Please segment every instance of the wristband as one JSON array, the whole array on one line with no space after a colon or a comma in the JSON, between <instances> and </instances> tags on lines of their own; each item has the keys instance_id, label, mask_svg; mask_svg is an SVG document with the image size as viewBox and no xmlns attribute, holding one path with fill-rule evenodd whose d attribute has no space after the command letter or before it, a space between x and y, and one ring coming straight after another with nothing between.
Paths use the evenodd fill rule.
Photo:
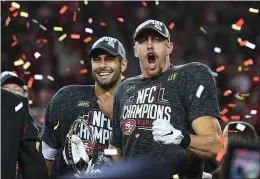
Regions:
<instances>
[{"instance_id":1,"label":"wristband","mask_svg":"<svg viewBox=\"0 0 260 179\"><path fill-rule=\"evenodd\" d=\"M183 137L184 136L180 144L180 146L186 149L190 144L191 140L190 134L185 132L182 132Z\"/></svg>"}]
</instances>

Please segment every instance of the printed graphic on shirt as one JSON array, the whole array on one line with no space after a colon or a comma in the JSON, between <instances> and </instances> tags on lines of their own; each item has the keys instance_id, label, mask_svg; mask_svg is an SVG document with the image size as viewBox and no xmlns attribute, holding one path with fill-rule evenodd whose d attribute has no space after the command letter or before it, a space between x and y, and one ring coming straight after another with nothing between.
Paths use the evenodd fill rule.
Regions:
<instances>
[{"instance_id":1,"label":"printed graphic on shirt","mask_svg":"<svg viewBox=\"0 0 260 179\"><path fill-rule=\"evenodd\" d=\"M139 90L134 93L124 104L124 106L122 116L123 117L122 130L125 135L129 135L133 132L136 127L141 128L145 128L150 129L152 126L152 122L157 119L162 119L170 121L172 108L171 110L171 108L168 100L163 98L165 97L164 96L165 88L162 88L161 85L155 85L147 87L146 87Z\"/></svg>"}]
</instances>

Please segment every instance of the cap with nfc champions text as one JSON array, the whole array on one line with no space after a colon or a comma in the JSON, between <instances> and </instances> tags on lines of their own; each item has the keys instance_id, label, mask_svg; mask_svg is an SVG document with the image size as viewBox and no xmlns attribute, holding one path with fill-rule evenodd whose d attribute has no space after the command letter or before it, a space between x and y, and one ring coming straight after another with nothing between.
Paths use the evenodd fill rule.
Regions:
<instances>
[{"instance_id":1,"label":"cap with nfc champions text","mask_svg":"<svg viewBox=\"0 0 260 179\"><path fill-rule=\"evenodd\" d=\"M141 24L136 28L134 36L134 38L135 42L137 38L141 31L143 31L145 29L152 29L154 30L163 36L168 39L169 43L170 41L170 35L168 30L165 24L159 21L155 20L148 20L146 21Z\"/></svg>"},{"instance_id":2,"label":"cap with nfc champions text","mask_svg":"<svg viewBox=\"0 0 260 179\"><path fill-rule=\"evenodd\" d=\"M88 57L93 57L93 56L97 49L102 49L106 51L108 53L113 56L120 56L124 59L126 59L126 53L124 48L122 44L117 39L110 37L103 37L99 39L93 44L92 49L89 53Z\"/></svg>"},{"instance_id":3,"label":"cap with nfc champions text","mask_svg":"<svg viewBox=\"0 0 260 179\"><path fill-rule=\"evenodd\" d=\"M23 86L25 85L25 81L18 76L14 73L9 71L5 71L1 73L1 86L5 84L13 83L19 85L19 86Z\"/></svg>"}]
</instances>

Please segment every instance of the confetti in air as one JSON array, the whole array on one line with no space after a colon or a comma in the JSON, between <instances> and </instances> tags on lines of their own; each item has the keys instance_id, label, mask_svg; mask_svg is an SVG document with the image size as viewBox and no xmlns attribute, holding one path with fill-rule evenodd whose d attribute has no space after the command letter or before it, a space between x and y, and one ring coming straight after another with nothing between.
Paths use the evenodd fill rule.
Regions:
<instances>
[{"instance_id":1,"label":"confetti in air","mask_svg":"<svg viewBox=\"0 0 260 179\"><path fill-rule=\"evenodd\" d=\"M200 30L205 34L207 34L207 31L202 27L200 27Z\"/></svg>"},{"instance_id":2,"label":"confetti in air","mask_svg":"<svg viewBox=\"0 0 260 179\"><path fill-rule=\"evenodd\" d=\"M24 64L24 61L22 59L18 59L20 60L14 61L14 66L19 66Z\"/></svg>"},{"instance_id":3,"label":"confetti in air","mask_svg":"<svg viewBox=\"0 0 260 179\"><path fill-rule=\"evenodd\" d=\"M34 56L37 60L41 55L39 52L35 52L34 55Z\"/></svg>"},{"instance_id":4,"label":"confetti in air","mask_svg":"<svg viewBox=\"0 0 260 179\"><path fill-rule=\"evenodd\" d=\"M251 110L250 113L252 115L256 115L257 114L257 110Z\"/></svg>"},{"instance_id":5,"label":"confetti in air","mask_svg":"<svg viewBox=\"0 0 260 179\"><path fill-rule=\"evenodd\" d=\"M32 78L31 76L28 81L28 85L27 83L28 88L31 88L33 84L34 80L33 76Z\"/></svg>"},{"instance_id":6,"label":"confetti in air","mask_svg":"<svg viewBox=\"0 0 260 179\"><path fill-rule=\"evenodd\" d=\"M61 27L54 27L54 31L63 31L63 28Z\"/></svg>"},{"instance_id":7,"label":"confetti in air","mask_svg":"<svg viewBox=\"0 0 260 179\"><path fill-rule=\"evenodd\" d=\"M260 12L259 11L258 9L253 8L249 8L249 12L256 13Z\"/></svg>"},{"instance_id":8,"label":"confetti in air","mask_svg":"<svg viewBox=\"0 0 260 179\"><path fill-rule=\"evenodd\" d=\"M242 18L240 19L236 22L236 26L241 27L244 25L244 20Z\"/></svg>"},{"instance_id":9,"label":"confetti in air","mask_svg":"<svg viewBox=\"0 0 260 179\"><path fill-rule=\"evenodd\" d=\"M80 35L78 34L71 34L71 39L80 39Z\"/></svg>"},{"instance_id":10,"label":"confetti in air","mask_svg":"<svg viewBox=\"0 0 260 179\"><path fill-rule=\"evenodd\" d=\"M200 98L201 95L204 89L204 86L202 85L200 85L196 93L196 97L199 98Z\"/></svg>"},{"instance_id":11,"label":"confetti in air","mask_svg":"<svg viewBox=\"0 0 260 179\"><path fill-rule=\"evenodd\" d=\"M88 21L89 24L92 24L93 23L93 19L91 18L89 18Z\"/></svg>"},{"instance_id":12,"label":"confetti in air","mask_svg":"<svg viewBox=\"0 0 260 179\"><path fill-rule=\"evenodd\" d=\"M87 5L88 4L88 0L84 0L84 4Z\"/></svg>"},{"instance_id":13,"label":"confetti in air","mask_svg":"<svg viewBox=\"0 0 260 179\"><path fill-rule=\"evenodd\" d=\"M104 26L102 27L106 26L106 23L105 22L100 22L100 26Z\"/></svg>"},{"instance_id":14,"label":"confetti in air","mask_svg":"<svg viewBox=\"0 0 260 179\"><path fill-rule=\"evenodd\" d=\"M67 36L67 34L62 34L64 35L60 36L58 40L61 41L63 41Z\"/></svg>"},{"instance_id":15,"label":"confetti in air","mask_svg":"<svg viewBox=\"0 0 260 179\"><path fill-rule=\"evenodd\" d=\"M26 12L20 12L20 16L28 18L27 17L30 15Z\"/></svg>"},{"instance_id":16,"label":"confetti in air","mask_svg":"<svg viewBox=\"0 0 260 179\"><path fill-rule=\"evenodd\" d=\"M80 69L80 74L85 74L89 71L86 69L82 69L81 71Z\"/></svg>"},{"instance_id":17,"label":"confetti in air","mask_svg":"<svg viewBox=\"0 0 260 179\"><path fill-rule=\"evenodd\" d=\"M225 115L228 111L227 107L226 109L225 107L220 113L221 115Z\"/></svg>"},{"instance_id":18,"label":"confetti in air","mask_svg":"<svg viewBox=\"0 0 260 179\"><path fill-rule=\"evenodd\" d=\"M64 5L60 10L59 13L62 14L63 14L67 11L68 7L69 6Z\"/></svg>"},{"instance_id":19,"label":"confetti in air","mask_svg":"<svg viewBox=\"0 0 260 179\"><path fill-rule=\"evenodd\" d=\"M236 125L236 129L241 131L242 132L245 130L246 126L240 123L239 123Z\"/></svg>"},{"instance_id":20,"label":"confetti in air","mask_svg":"<svg viewBox=\"0 0 260 179\"><path fill-rule=\"evenodd\" d=\"M221 119L223 122L227 123L229 120L226 116L222 116Z\"/></svg>"},{"instance_id":21,"label":"confetti in air","mask_svg":"<svg viewBox=\"0 0 260 179\"><path fill-rule=\"evenodd\" d=\"M231 120L240 120L240 116L236 115L232 115L231 118Z\"/></svg>"},{"instance_id":22,"label":"confetti in air","mask_svg":"<svg viewBox=\"0 0 260 179\"><path fill-rule=\"evenodd\" d=\"M47 77L50 81L54 81L54 78L53 77L48 75Z\"/></svg>"},{"instance_id":23,"label":"confetti in air","mask_svg":"<svg viewBox=\"0 0 260 179\"><path fill-rule=\"evenodd\" d=\"M256 49L255 48L256 45L251 43L247 41L245 44L245 46L246 46L252 49Z\"/></svg>"},{"instance_id":24,"label":"confetti in air","mask_svg":"<svg viewBox=\"0 0 260 179\"><path fill-rule=\"evenodd\" d=\"M85 32L92 34L93 33L93 29L87 28L85 28Z\"/></svg>"},{"instance_id":25,"label":"confetti in air","mask_svg":"<svg viewBox=\"0 0 260 179\"><path fill-rule=\"evenodd\" d=\"M253 64L253 60L251 59L247 59L249 60L244 61L244 66L254 65Z\"/></svg>"},{"instance_id":26,"label":"confetti in air","mask_svg":"<svg viewBox=\"0 0 260 179\"><path fill-rule=\"evenodd\" d=\"M174 22L171 22L169 25L169 29L171 29L172 30L175 26Z\"/></svg>"},{"instance_id":27,"label":"confetti in air","mask_svg":"<svg viewBox=\"0 0 260 179\"><path fill-rule=\"evenodd\" d=\"M90 37L88 37L84 39L84 42L87 43L92 41L92 38Z\"/></svg>"},{"instance_id":28,"label":"confetti in air","mask_svg":"<svg viewBox=\"0 0 260 179\"><path fill-rule=\"evenodd\" d=\"M35 74L34 77L35 80L42 80L43 78L43 76L38 74Z\"/></svg>"},{"instance_id":29,"label":"confetti in air","mask_svg":"<svg viewBox=\"0 0 260 179\"><path fill-rule=\"evenodd\" d=\"M216 72L220 72L225 70L225 66L221 66L217 68L216 71Z\"/></svg>"},{"instance_id":30,"label":"confetti in air","mask_svg":"<svg viewBox=\"0 0 260 179\"><path fill-rule=\"evenodd\" d=\"M221 49L219 47L215 47L214 50L214 52L219 53L221 53Z\"/></svg>"},{"instance_id":31,"label":"confetti in air","mask_svg":"<svg viewBox=\"0 0 260 179\"><path fill-rule=\"evenodd\" d=\"M120 22L124 22L124 19L122 18L118 18L116 19Z\"/></svg>"},{"instance_id":32,"label":"confetti in air","mask_svg":"<svg viewBox=\"0 0 260 179\"><path fill-rule=\"evenodd\" d=\"M20 5L18 3L14 2L12 2L11 5L12 6L16 8L17 9L21 8L20 7Z\"/></svg>"},{"instance_id":33,"label":"confetti in air","mask_svg":"<svg viewBox=\"0 0 260 179\"><path fill-rule=\"evenodd\" d=\"M223 158L226 152L227 151L223 148L221 149L220 150L217 155L216 157L216 161L218 162L222 162L221 161Z\"/></svg>"},{"instance_id":34,"label":"confetti in air","mask_svg":"<svg viewBox=\"0 0 260 179\"><path fill-rule=\"evenodd\" d=\"M56 130L57 129L59 125L59 120L56 126L54 126L54 130Z\"/></svg>"},{"instance_id":35,"label":"confetti in air","mask_svg":"<svg viewBox=\"0 0 260 179\"><path fill-rule=\"evenodd\" d=\"M159 4L159 0L155 0L155 5L158 6Z\"/></svg>"},{"instance_id":36,"label":"confetti in air","mask_svg":"<svg viewBox=\"0 0 260 179\"><path fill-rule=\"evenodd\" d=\"M23 106L23 103L22 102L15 107L15 112L19 111Z\"/></svg>"},{"instance_id":37,"label":"confetti in air","mask_svg":"<svg viewBox=\"0 0 260 179\"><path fill-rule=\"evenodd\" d=\"M232 24L232 29L239 31L241 30L241 27L237 26L236 24Z\"/></svg>"},{"instance_id":38,"label":"confetti in air","mask_svg":"<svg viewBox=\"0 0 260 179\"><path fill-rule=\"evenodd\" d=\"M26 70L30 67L31 63L28 61L23 65L23 69Z\"/></svg>"},{"instance_id":39,"label":"confetti in air","mask_svg":"<svg viewBox=\"0 0 260 179\"><path fill-rule=\"evenodd\" d=\"M142 5L145 7L147 7L147 3L144 1L143 0Z\"/></svg>"}]
</instances>

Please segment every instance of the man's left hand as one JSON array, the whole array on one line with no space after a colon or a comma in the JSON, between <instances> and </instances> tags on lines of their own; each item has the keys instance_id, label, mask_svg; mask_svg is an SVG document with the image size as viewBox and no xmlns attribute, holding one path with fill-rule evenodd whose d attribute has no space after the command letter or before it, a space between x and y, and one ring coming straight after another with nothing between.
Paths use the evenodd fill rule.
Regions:
<instances>
[{"instance_id":1,"label":"man's left hand","mask_svg":"<svg viewBox=\"0 0 260 179\"><path fill-rule=\"evenodd\" d=\"M104 114L104 115L110 119L112 119L113 113L113 95L112 97L111 93L107 92L106 93L97 97L98 98L97 103L98 104L100 109Z\"/></svg>"},{"instance_id":2,"label":"man's left hand","mask_svg":"<svg viewBox=\"0 0 260 179\"><path fill-rule=\"evenodd\" d=\"M174 144L179 145L181 142L184 136L183 136L181 131L176 129L171 125L169 121L161 119L154 120L152 129L153 139L157 142L161 142L164 144Z\"/></svg>"}]
</instances>

